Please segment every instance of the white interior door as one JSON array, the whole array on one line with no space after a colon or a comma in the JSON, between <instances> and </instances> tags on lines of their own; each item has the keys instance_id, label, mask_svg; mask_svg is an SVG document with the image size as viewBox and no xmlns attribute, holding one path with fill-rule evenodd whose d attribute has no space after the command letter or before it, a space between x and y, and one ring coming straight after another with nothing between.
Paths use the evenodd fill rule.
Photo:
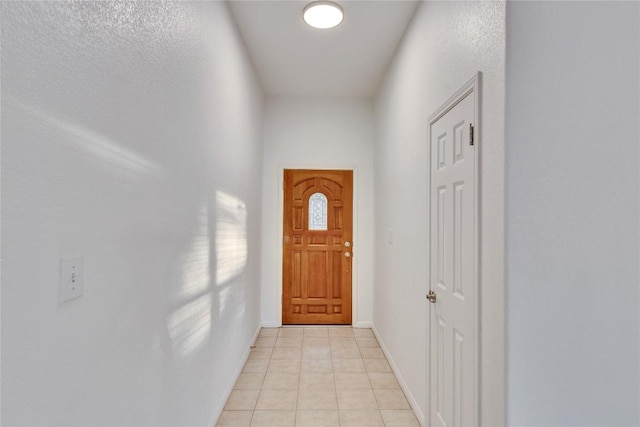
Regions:
<instances>
[{"instance_id":1,"label":"white interior door","mask_svg":"<svg viewBox=\"0 0 640 427\"><path fill-rule=\"evenodd\" d=\"M436 295L431 297L430 334L430 401L430 426L477 426L477 356L478 352L477 321L477 230L478 218L476 145L473 138L476 115L477 78L469 86L436 113L430 123L430 256L429 289Z\"/></svg>"}]
</instances>

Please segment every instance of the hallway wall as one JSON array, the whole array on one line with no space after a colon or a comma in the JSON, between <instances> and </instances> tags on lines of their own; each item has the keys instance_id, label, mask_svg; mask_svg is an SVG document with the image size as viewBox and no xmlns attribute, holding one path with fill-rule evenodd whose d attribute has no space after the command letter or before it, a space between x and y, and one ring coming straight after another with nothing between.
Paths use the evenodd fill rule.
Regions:
<instances>
[{"instance_id":1,"label":"hallway wall","mask_svg":"<svg viewBox=\"0 0 640 427\"><path fill-rule=\"evenodd\" d=\"M262 159L262 91L225 5L221 2L2 2L2 343L2 425L91 426L212 426L242 365L260 321L260 226ZM84 255L84 296L61 304L59 294L60 257Z\"/></svg>"},{"instance_id":2,"label":"hallway wall","mask_svg":"<svg viewBox=\"0 0 640 427\"><path fill-rule=\"evenodd\" d=\"M287 96L268 96L265 109L265 138L264 171L262 184L263 196L262 275L262 320L265 325L276 326L281 324L282 218L282 172L283 168L354 169L354 271L353 276L355 309L353 313L354 326L371 326L372 315L373 259L373 113L371 101L355 99L322 98Z\"/></svg>"},{"instance_id":3,"label":"hallway wall","mask_svg":"<svg viewBox=\"0 0 640 427\"><path fill-rule=\"evenodd\" d=\"M507 9L508 39L506 76L507 100L507 195L507 355L508 425L640 426L640 334L639 243L640 193L640 6L638 2L556 2L510 2Z\"/></svg>"},{"instance_id":4,"label":"hallway wall","mask_svg":"<svg viewBox=\"0 0 640 427\"><path fill-rule=\"evenodd\" d=\"M498 426L503 424L503 331L504 289L503 285L504 169L504 100L505 4L500 2L427 2L421 3L379 91L375 104L376 143L375 150L375 248L374 324L424 417L426 409L428 309L426 300L428 251L427 238L428 117L478 72L482 71L480 152L481 174L481 263L480 296L482 315L480 321L481 333L481 425Z\"/></svg>"}]
</instances>

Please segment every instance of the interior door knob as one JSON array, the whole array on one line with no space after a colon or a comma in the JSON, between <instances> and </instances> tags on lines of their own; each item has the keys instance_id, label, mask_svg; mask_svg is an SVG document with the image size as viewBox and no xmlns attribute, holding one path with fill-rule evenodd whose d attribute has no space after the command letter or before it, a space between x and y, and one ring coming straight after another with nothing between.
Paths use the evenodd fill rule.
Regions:
<instances>
[{"instance_id":1,"label":"interior door knob","mask_svg":"<svg viewBox=\"0 0 640 427\"><path fill-rule=\"evenodd\" d=\"M437 299L437 297L436 293L431 290L430 290L426 296L426 297L431 303L435 303Z\"/></svg>"},{"instance_id":2,"label":"interior door knob","mask_svg":"<svg viewBox=\"0 0 640 427\"><path fill-rule=\"evenodd\" d=\"M344 256L348 258L351 256L351 253L347 251L347 252L344 253Z\"/></svg>"}]
</instances>

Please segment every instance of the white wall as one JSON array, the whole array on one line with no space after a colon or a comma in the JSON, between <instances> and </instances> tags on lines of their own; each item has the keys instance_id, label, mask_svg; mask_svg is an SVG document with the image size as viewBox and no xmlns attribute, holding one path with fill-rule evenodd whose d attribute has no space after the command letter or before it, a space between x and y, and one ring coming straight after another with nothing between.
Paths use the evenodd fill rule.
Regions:
<instances>
[{"instance_id":1,"label":"white wall","mask_svg":"<svg viewBox=\"0 0 640 427\"><path fill-rule=\"evenodd\" d=\"M638 2L513 2L508 5L507 92L507 195L507 354L508 424L516 426L640 426L639 270L640 128L640 8Z\"/></svg>"},{"instance_id":2,"label":"white wall","mask_svg":"<svg viewBox=\"0 0 640 427\"><path fill-rule=\"evenodd\" d=\"M259 323L260 220L262 152L262 93L224 3L138 2L2 2L2 425L141 426L213 425ZM59 301L59 258L78 254L84 256L84 296L63 304Z\"/></svg>"},{"instance_id":3,"label":"white wall","mask_svg":"<svg viewBox=\"0 0 640 427\"><path fill-rule=\"evenodd\" d=\"M503 236L504 82L505 4L498 2L435 2L421 3L376 98L375 197L375 269L374 324L422 414L426 414L427 393L426 348L428 309L426 300L428 247L427 238L428 117L478 71L482 72L482 89L480 150L481 154L481 277L480 282L481 320L481 425L496 426L503 424L503 299ZM393 243L387 242L390 229L393 233Z\"/></svg>"},{"instance_id":4,"label":"white wall","mask_svg":"<svg viewBox=\"0 0 640 427\"><path fill-rule=\"evenodd\" d=\"M265 115L263 191L262 280L262 319L265 325L281 325L282 213L282 169L287 168L354 169L354 267L353 278L354 300L353 322L357 326L371 326L372 313L373 259L373 121L372 106L369 100L279 96L269 96L266 102Z\"/></svg>"}]
</instances>

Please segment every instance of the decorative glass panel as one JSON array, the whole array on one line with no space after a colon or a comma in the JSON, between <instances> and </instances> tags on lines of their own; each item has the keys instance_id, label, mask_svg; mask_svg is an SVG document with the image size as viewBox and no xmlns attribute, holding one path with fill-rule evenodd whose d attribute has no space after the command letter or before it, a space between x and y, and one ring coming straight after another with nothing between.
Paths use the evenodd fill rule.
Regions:
<instances>
[{"instance_id":1,"label":"decorative glass panel","mask_svg":"<svg viewBox=\"0 0 640 427\"><path fill-rule=\"evenodd\" d=\"M325 195L321 193L314 193L309 200L309 230L327 230L327 199Z\"/></svg>"}]
</instances>

